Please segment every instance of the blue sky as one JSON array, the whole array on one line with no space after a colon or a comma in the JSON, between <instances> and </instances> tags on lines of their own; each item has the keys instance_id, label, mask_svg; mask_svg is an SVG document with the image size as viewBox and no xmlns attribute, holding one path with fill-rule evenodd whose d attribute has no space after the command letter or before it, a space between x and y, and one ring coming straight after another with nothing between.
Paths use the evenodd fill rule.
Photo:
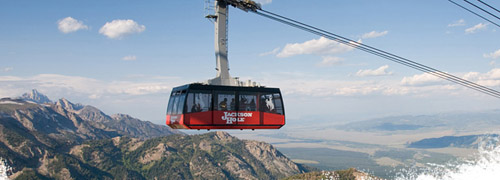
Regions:
<instances>
[{"instance_id":1,"label":"blue sky","mask_svg":"<svg viewBox=\"0 0 500 180\"><path fill-rule=\"evenodd\" d=\"M54 99L65 97L71 101L95 106L108 113L124 113L160 124L164 123L165 108L170 89L179 85L206 80L215 76L215 62L213 42L213 24L205 18L204 0L176 1L87 1L0 1L0 97L17 96L34 88ZM500 108L500 103L497 99L446 82L355 49L351 49L315 35L269 20L254 14L231 8L229 20L229 57L231 74L244 80L251 79L265 85L282 89L289 122L318 120L332 122L344 122L391 115L436 113L459 111L476 111ZM495 89L500 90L500 69L498 65L500 57L500 28L489 23L444 0L404 1L391 0L385 1L353 0L336 1L262 0L263 8L271 11L390 52ZM493 6L500 7L500 1L484 0Z\"/></svg>"}]
</instances>

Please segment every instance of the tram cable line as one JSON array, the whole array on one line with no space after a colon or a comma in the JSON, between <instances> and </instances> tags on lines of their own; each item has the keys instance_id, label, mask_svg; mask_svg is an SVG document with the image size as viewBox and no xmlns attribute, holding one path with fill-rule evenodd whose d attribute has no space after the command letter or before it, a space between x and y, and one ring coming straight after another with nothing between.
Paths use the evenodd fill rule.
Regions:
<instances>
[{"instance_id":1,"label":"tram cable line","mask_svg":"<svg viewBox=\"0 0 500 180\"><path fill-rule=\"evenodd\" d=\"M338 39L327 34L312 30L305 27L299 26L264 14L257 12L257 14L264 16L283 23L296 27L327 38L349 46L375 55L389 60L412 68L418 70L425 72L450 81L464 86L498 98L500 98L500 92L485 87L466 80L457 77L447 73L417 63L397 56L383 51L354 41L346 38L347 40Z\"/></svg>"},{"instance_id":2,"label":"tram cable line","mask_svg":"<svg viewBox=\"0 0 500 180\"><path fill-rule=\"evenodd\" d=\"M498 12L499 14L500 12L500 10L499 10L492 6L480 0L476 0L483 4L492 9Z\"/></svg>"},{"instance_id":3,"label":"tram cable line","mask_svg":"<svg viewBox=\"0 0 500 180\"><path fill-rule=\"evenodd\" d=\"M497 16L482 8L478 6L477 5L470 2L466 0L464 0L464 1L473 6L492 16L495 17L495 18L500 20L500 18Z\"/></svg>"},{"instance_id":4,"label":"tram cable line","mask_svg":"<svg viewBox=\"0 0 500 180\"><path fill-rule=\"evenodd\" d=\"M500 27L500 25L496 23L481 15L480 15L477 13L457 3L451 0L447 0L450 2L456 5L457 6L458 6L477 16L497 26L498 27Z\"/></svg>"},{"instance_id":5,"label":"tram cable line","mask_svg":"<svg viewBox=\"0 0 500 180\"><path fill-rule=\"evenodd\" d=\"M261 11L269 14L265 14L260 12L254 12L254 13L300 29L310 32L314 34L322 36L335 41L361 50L372 54L389 60L409 67L418 70L434 75L438 77L483 93L500 99L500 92L497 91L466 80L447 73L438 70L398 56L387 52L355 41L320 29L299 22L261 9Z\"/></svg>"},{"instance_id":6,"label":"tram cable line","mask_svg":"<svg viewBox=\"0 0 500 180\"><path fill-rule=\"evenodd\" d=\"M236 77L232 77L229 72L228 57L228 9L230 5L247 12L249 11L259 15L329 39L348 46L394 62L435 76L477 91L500 99L500 92L419 63L382 50L300 22L262 9L260 4L250 0L215 0L214 13L204 16L214 23L215 56L216 62L216 77L203 82L196 82L172 88L167 108L166 117L166 124L174 129L242 129L279 129L285 125L285 108L280 88L265 87L251 80L241 81Z\"/></svg>"}]
</instances>

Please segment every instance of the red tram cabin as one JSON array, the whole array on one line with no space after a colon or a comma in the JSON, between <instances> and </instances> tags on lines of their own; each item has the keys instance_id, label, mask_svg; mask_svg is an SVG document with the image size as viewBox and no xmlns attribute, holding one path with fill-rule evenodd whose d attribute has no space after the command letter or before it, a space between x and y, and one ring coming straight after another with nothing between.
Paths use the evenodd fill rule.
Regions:
<instances>
[{"instance_id":1,"label":"red tram cabin","mask_svg":"<svg viewBox=\"0 0 500 180\"><path fill-rule=\"evenodd\" d=\"M285 123L284 107L280 90L277 88L253 87L223 86L216 85L188 84L173 88L169 101L166 118L166 124L172 128L177 129L275 129L280 129Z\"/></svg>"}]
</instances>

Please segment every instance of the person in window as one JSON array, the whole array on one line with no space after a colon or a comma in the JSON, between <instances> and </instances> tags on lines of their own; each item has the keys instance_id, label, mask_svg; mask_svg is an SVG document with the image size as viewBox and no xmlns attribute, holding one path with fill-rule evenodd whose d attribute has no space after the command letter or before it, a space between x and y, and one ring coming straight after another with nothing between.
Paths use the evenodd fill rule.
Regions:
<instances>
[{"instance_id":1,"label":"person in window","mask_svg":"<svg viewBox=\"0 0 500 180\"><path fill-rule=\"evenodd\" d=\"M235 100L233 97L230 104L230 110L235 110Z\"/></svg>"},{"instance_id":2,"label":"person in window","mask_svg":"<svg viewBox=\"0 0 500 180\"><path fill-rule=\"evenodd\" d=\"M200 103L198 103L197 102L196 107L197 112L201 112L202 111Z\"/></svg>"},{"instance_id":3,"label":"person in window","mask_svg":"<svg viewBox=\"0 0 500 180\"><path fill-rule=\"evenodd\" d=\"M196 108L196 104L193 104L191 108L191 112L198 112Z\"/></svg>"},{"instance_id":4,"label":"person in window","mask_svg":"<svg viewBox=\"0 0 500 180\"><path fill-rule=\"evenodd\" d=\"M191 109L191 112L201 112L201 107L199 103L195 104L194 103Z\"/></svg>"},{"instance_id":5,"label":"person in window","mask_svg":"<svg viewBox=\"0 0 500 180\"><path fill-rule=\"evenodd\" d=\"M247 100L243 95L240 100L240 102L239 109L242 110L246 110L247 108L246 109L247 105Z\"/></svg>"},{"instance_id":6,"label":"person in window","mask_svg":"<svg viewBox=\"0 0 500 180\"><path fill-rule=\"evenodd\" d=\"M252 99L248 106L248 109L251 111L255 111L256 109L256 104L254 99Z\"/></svg>"},{"instance_id":7,"label":"person in window","mask_svg":"<svg viewBox=\"0 0 500 180\"><path fill-rule=\"evenodd\" d=\"M223 98L225 99L223 101L219 103L219 109L222 110L227 110L227 98Z\"/></svg>"}]
</instances>

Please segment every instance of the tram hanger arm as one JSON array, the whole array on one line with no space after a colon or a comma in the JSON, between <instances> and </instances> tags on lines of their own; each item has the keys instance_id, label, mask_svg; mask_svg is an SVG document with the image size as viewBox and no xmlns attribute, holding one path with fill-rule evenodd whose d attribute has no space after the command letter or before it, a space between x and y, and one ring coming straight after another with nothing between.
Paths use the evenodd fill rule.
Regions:
<instances>
[{"instance_id":1,"label":"tram hanger arm","mask_svg":"<svg viewBox=\"0 0 500 180\"><path fill-rule=\"evenodd\" d=\"M240 9L246 12L250 11L255 12L257 12L257 10L262 10L261 5L260 3L255 2L251 0L219 0L217 1L222 1L232 6Z\"/></svg>"}]
</instances>

